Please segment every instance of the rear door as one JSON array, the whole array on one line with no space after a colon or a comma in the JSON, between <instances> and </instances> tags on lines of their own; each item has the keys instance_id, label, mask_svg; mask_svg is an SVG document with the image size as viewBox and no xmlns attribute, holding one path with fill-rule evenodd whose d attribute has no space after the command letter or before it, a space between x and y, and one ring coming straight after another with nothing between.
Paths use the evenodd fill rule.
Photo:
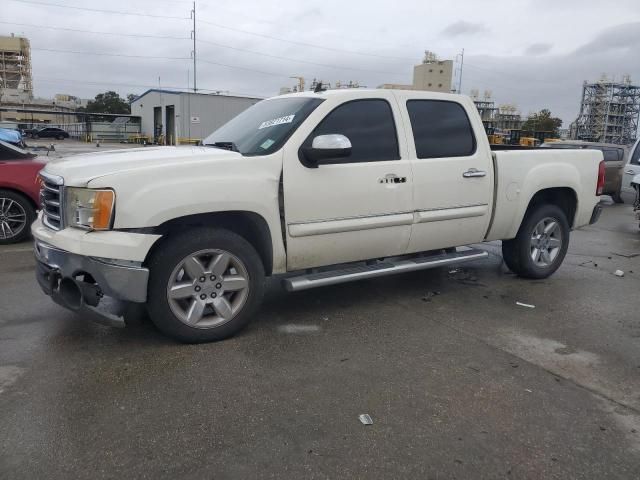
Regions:
<instances>
[{"instance_id":1,"label":"rear door","mask_svg":"<svg viewBox=\"0 0 640 480\"><path fill-rule=\"evenodd\" d=\"M405 253L409 240L413 218L412 209L412 175L404 137L399 137L401 118L393 95L389 92L379 92L376 98L357 98L345 102L342 95L327 94L326 99L310 116L284 147L283 179L288 271L374 258ZM300 160L301 147L309 146L317 135L342 134L350 140L352 147L350 157L327 159L314 168L307 167Z\"/></svg>"},{"instance_id":2,"label":"rear door","mask_svg":"<svg viewBox=\"0 0 640 480\"><path fill-rule=\"evenodd\" d=\"M628 204L633 204L635 197L635 191L631 186L631 182L634 176L640 174L640 140L638 140L631 152L629 161L624 168L621 189L621 196L624 202Z\"/></svg>"},{"instance_id":3,"label":"rear door","mask_svg":"<svg viewBox=\"0 0 640 480\"><path fill-rule=\"evenodd\" d=\"M415 217L408 252L416 252L470 244L482 241L488 228L493 200L494 179L492 158L487 141L477 142L475 136L486 135L481 122L476 118L470 119L465 108L474 108L470 101L463 105L464 99L426 99L414 98L411 93L397 92L397 96L406 116L405 124L409 126L408 142L414 179L413 188Z\"/></svg>"}]
</instances>

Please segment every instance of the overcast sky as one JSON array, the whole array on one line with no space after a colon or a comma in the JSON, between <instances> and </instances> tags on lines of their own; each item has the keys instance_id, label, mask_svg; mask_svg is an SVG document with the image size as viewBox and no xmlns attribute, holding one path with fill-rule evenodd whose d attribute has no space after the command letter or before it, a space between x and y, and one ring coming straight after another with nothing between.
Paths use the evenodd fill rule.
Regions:
<instances>
[{"instance_id":1,"label":"overcast sky","mask_svg":"<svg viewBox=\"0 0 640 480\"><path fill-rule=\"evenodd\" d=\"M423 0L367 1L308 0L297 2L242 0L196 0L198 50L197 81L200 88L267 97L278 93L280 86L292 86L296 81L287 77L301 74L309 82L315 77L329 82L354 80L371 87L384 83L412 83L412 66L421 61L425 49L435 51L442 59L453 58L464 48L465 60L462 82L462 92L490 90L497 103L515 103L523 114L546 107L565 121L565 126L577 116L583 80L595 81L604 73L619 80L624 73L640 84L640 0L478 0L436 1ZM1 32L25 35L31 40L35 95L46 98L60 92L87 98L107 89L116 90L121 94L140 93L159 84L163 87L187 87L187 78L193 78L190 33L191 2L179 0L2 0ZM125 15L64 8L60 5L143 14L155 16ZM41 26L151 37L122 36L50 29ZM52 49L91 53L63 53ZM118 54L122 57L106 56L98 53Z\"/></svg>"}]
</instances>

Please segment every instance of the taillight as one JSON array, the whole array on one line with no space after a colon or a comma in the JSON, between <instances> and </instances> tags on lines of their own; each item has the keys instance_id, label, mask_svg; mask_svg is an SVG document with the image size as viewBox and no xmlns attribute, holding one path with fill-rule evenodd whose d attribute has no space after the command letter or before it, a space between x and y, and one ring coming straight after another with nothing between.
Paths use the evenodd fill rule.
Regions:
<instances>
[{"instance_id":1,"label":"taillight","mask_svg":"<svg viewBox=\"0 0 640 480\"><path fill-rule=\"evenodd\" d=\"M605 181L605 163L606 162L602 161L599 164L596 194L598 196L602 195L604 187Z\"/></svg>"}]
</instances>

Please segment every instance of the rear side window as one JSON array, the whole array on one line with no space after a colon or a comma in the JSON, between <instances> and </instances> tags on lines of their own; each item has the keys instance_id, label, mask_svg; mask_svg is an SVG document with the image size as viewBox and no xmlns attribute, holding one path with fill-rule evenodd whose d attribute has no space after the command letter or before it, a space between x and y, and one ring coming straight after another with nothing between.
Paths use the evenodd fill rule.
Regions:
<instances>
[{"instance_id":1,"label":"rear side window","mask_svg":"<svg viewBox=\"0 0 640 480\"><path fill-rule=\"evenodd\" d=\"M368 99L351 101L338 106L324 118L305 142L303 146L310 147L315 136L329 134L341 134L346 136L352 144L351 156L322 162L323 164L330 163L345 163L368 162L400 159L399 152L397 134L392 112L390 105L386 100L378 99Z\"/></svg>"},{"instance_id":2,"label":"rear side window","mask_svg":"<svg viewBox=\"0 0 640 480\"><path fill-rule=\"evenodd\" d=\"M605 162L610 161L621 161L623 156L623 150L621 149L607 148L601 148L603 149L599 149L603 152L603 157Z\"/></svg>"},{"instance_id":3,"label":"rear side window","mask_svg":"<svg viewBox=\"0 0 640 480\"><path fill-rule=\"evenodd\" d=\"M636 146L635 150L632 157L631 158L630 163L636 165L640 165L640 144L639 142Z\"/></svg>"},{"instance_id":4,"label":"rear side window","mask_svg":"<svg viewBox=\"0 0 640 480\"><path fill-rule=\"evenodd\" d=\"M421 159L432 158L469 156L475 152L476 148L475 137L468 117L462 105L450 101L428 100L408 100L407 107L413 132L417 157Z\"/></svg>"}]
</instances>

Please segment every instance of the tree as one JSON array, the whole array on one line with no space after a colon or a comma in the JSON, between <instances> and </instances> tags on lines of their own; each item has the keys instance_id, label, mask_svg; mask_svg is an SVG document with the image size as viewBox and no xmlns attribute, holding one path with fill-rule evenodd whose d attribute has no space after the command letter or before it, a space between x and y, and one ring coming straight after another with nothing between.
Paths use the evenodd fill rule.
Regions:
<instances>
[{"instance_id":1,"label":"tree","mask_svg":"<svg viewBox=\"0 0 640 480\"><path fill-rule=\"evenodd\" d=\"M138 96L139 95L132 94L128 94L127 97L127 101L130 105Z\"/></svg>"},{"instance_id":2,"label":"tree","mask_svg":"<svg viewBox=\"0 0 640 480\"><path fill-rule=\"evenodd\" d=\"M107 92L96 95L94 100L91 100L87 103L86 112L91 113L130 114L130 106L125 99L121 98L118 93L111 91L107 91Z\"/></svg>"},{"instance_id":3,"label":"tree","mask_svg":"<svg viewBox=\"0 0 640 480\"><path fill-rule=\"evenodd\" d=\"M559 118L551 116L551 112L547 109L544 109L537 113L530 114L527 119L522 125L522 131L537 132L543 131L552 132L553 137L559 136L558 130L562 125L563 121Z\"/></svg>"}]
</instances>

